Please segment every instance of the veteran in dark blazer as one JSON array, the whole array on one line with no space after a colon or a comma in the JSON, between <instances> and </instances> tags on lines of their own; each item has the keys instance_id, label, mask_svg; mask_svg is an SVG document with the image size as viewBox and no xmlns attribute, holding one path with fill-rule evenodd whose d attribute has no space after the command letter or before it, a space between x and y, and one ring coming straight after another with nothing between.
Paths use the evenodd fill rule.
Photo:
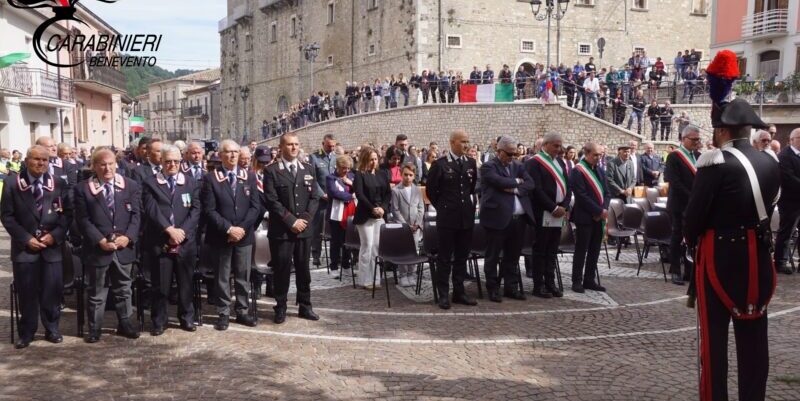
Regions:
<instances>
[{"instance_id":1,"label":"veteran in dark blazer","mask_svg":"<svg viewBox=\"0 0 800 401\"><path fill-rule=\"evenodd\" d=\"M312 221L317 211L319 200L319 194L317 190L316 173L313 166L298 159L300 145L297 135L289 133L283 135L280 140L280 158L274 163L266 167L264 175L264 193L266 200L266 208L270 214L268 229L268 236L274 248L274 293L276 301L274 322L281 325L286 319L287 300L292 266L294 266L297 290L297 302L299 306L299 317L310 320L318 320L319 316L313 311L311 302L309 260L312 232Z\"/></svg>"},{"instance_id":2,"label":"veteran in dark blazer","mask_svg":"<svg viewBox=\"0 0 800 401\"><path fill-rule=\"evenodd\" d=\"M69 163L65 163L63 159L58 156L58 147L52 137L38 137L35 143L37 145L42 146L48 150L49 160L48 174L52 177L64 179L70 189L77 183L77 173L78 167Z\"/></svg>"},{"instance_id":3,"label":"veteran in dark blazer","mask_svg":"<svg viewBox=\"0 0 800 401\"><path fill-rule=\"evenodd\" d=\"M143 183L148 179L154 176L161 171L161 154L162 144L161 140L157 138L153 138L148 142L146 150L147 157L145 161L130 171L131 178L141 185Z\"/></svg>"},{"instance_id":4,"label":"veteran in dark blazer","mask_svg":"<svg viewBox=\"0 0 800 401\"><path fill-rule=\"evenodd\" d=\"M138 338L139 334L130 321L132 310L131 300L132 264L136 259L134 245L139 238L141 213L141 190L137 183L116 173L116 157L109 149L102 149L95 151L92 160L92 166L94 177L81 183L74 189L75 205L75 217L83 239L84 269L88 272L89 282L88 323L89 330L85 339L89 344L99 341L106 301L110 289L119 321L117 333L132 339Z\"/></svg>"},{"instance_id":5,"label":"veteran in dark blazer","mask_svg":"<svg viewBox=\"0 0 800 401\"><path fill-rule=\"evenodd\" d=\"M586 289L598 291L606 291L597 281L597 264L602 240L604 223L607 218L610 195L608 191L604 172L599 166L603 151L603 146L591 142L584 145L584 157L571 172L570 181L575 199L575 203L570 215L570 221L576 225L576 244L572 269L572 291L582 294Z\"/></svg>"},{"instance_id":6,"label":"veteran in dark blazer","mask_svg":"<svg viewBox=\"0 0 800 401\"><path fill-rule=\"evenodd\" d=\"M143 186L144 228L141 243L142 256L145 262L151 266L153 288L151 292L151 316L152 322L151 335L156 336L163 334L168 320L167 309L167 301L174 272L178 288L178 318L182 329L186 331L195 331L194 322L194 309L192 304L193 286L192 278L197 259L197 246L195 238L201 210L199 183L191 177L180 172L179 164L181 160L180 150L172 145L167 145L162 148L162 172L150 179L146 180Z\"/></svg>"},{"instance_id":7,"label":"veteran in dark blazer","mask_svg":"<svg viewBox=\"0 0 800 401\"><path fill-rule=\"evenodd\" d=\"M215 284L214 290L219 318L214 327L218 330L228 330L231 305L230 274L234 274L236 322L251 327L256 326L256 321L247 313L249 309L249 276L252 260L252 248L254 241L254 227L260 211L258 191L255 176L237 166L240 148L236 142L229 140L223 140L220 146L220 157L222 165L207 174L201 196L203 212L206 219L205 245L212 247L216 251L211 254L213 258L209 263L214 266Z\"/></svg>"},{"instance_id":8,"label":"veteran in dark blazer","mask_svg":"<svg viewBox=\"0 0 800 401\"><path fill-rule=\"evenodd\" d=\"M524 243L526 227L533 224L535 220L530 201L530 193L534 188L534 182L521 164L514 160L518 155L517 140L504 135L497 143L497 157L483 164L480 169L481 183L480 224L486 229L487 247L484 267L486 286L490 301L495 302L502 302L499 288L501 278L504 286L503 296L523 301L526 297L519 288L520 282L517 272L521 251ZM497 269L500 264L499 275Z\"/></svg>"},{"instance_id":9,"label":"veteran in dark blazer","mask_svg":"<svg viewBox=\"0 0 800 401\"><path fill-rule=\"evenodd\" d=\"M639 156L639 165L641 166L642 182L646 187L655 187L658 185L659 179L664 169L662 160L660 156L654 152L654 145L651 143L645 143L643 146L644 150L643 154Z\"/></svg>"},{"instance_id":10,"label":"veteran in dark blazer","mask_svg":"<svg viewBox=\"0 0 800 401\"><path fill-rule=\"evenodd\" d=\"M59 344L63 339L59 331L60 305L63 290L62 273L62 254L61 247L65 240L67 231L72 218L69 190L65 180L50 175L48 171L48 148L36 145L28 150L23 169L18 173L6 177L3 184L2 202L0 206L0 220L11 238L11 258L14 282L19 295L20 321L17 330L19 337L15 344L18 349L27 347L33 339L37 330L39 314L45 329L45 340Z\"/></svg>"},{"instance_id":11,"label":"veteran in dark blazer","mask_svg":"<svg viewBox=\"0 0 800 401\"><path fill-rule=\"evenodd\" d=\"M536 155L525 163L525 169L534 181L535 185L531 195L533 210L536 221L535 226L535 237L533 245L532 269L534 286L533 295L542 298L562 297L563 295L555 280L557 258L563 224L569 224L564 221L570 208L572 193L568 180L566 165L562 159L557 157L562 148L562 136L556 133L548 133L543 136L542 150Z\"/></svg>"}]
</instances>

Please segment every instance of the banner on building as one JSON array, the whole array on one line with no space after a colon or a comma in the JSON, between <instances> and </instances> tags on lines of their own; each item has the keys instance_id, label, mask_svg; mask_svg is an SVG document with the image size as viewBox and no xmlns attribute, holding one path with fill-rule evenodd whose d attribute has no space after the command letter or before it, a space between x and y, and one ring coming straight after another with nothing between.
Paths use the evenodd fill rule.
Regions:
<instances>
[{"instance_id":1,"label":"banner on building","mask_svg":"<svg viewBox=\"0 0 800 401\"><path fill-rule=\"evenodd\" d=\"M514 102L514 86L510 83L499 83L497 84L483 84L479 85L473 84L463 84L460 86L459 101L462 103L489 103L510 102Z\"/></svg>"},{"instance_id":2,"label":"banner on building","mask_svg":"<svg viewBox=\"0 0 800 401\"><path fill-rule=\"evenodd\" d=\"M131 117L130 120L130 132L135 133L141 133L145 132L144 119L144 117Z\"/></svg>"}]
</instances>

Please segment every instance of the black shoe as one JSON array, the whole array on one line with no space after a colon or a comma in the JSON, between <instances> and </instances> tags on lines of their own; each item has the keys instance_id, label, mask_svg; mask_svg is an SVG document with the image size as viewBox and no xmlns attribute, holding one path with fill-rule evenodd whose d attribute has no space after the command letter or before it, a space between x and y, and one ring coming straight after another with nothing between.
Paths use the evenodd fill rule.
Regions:
<instances>
[{"instance_id":1,"label":"black shoe","mask_svg":"<svg viewBox=\"0 0 800 401\"><path fill-rule=\"evenodd\" d=\"M90 344L99 342L101 334L102 333L98 330L99 331L93 331L89 330L89 331L84 339L85 342Z\"/></svg>"},{"instance_id":2,"label":"black shoe","mask_svg":"<svg viewBox=\"0 0 800 401\"><path fill-rule=\"evenodd\" d=\"M447 310L451 308L451 304L447 296L440 296L439 299L438 304L439 308L444 309L442 310Z\"/></svg>"},{"instance_id":3,"label":"black shoe","mask_svg":"<svg viewBox=\"0 0 800 401\"><path fill-rule=\"evenodd\" d=\"M778 273L789 275L793 274L793 272L791 268L785 265L779 265L776 269Z\"/></svg>"},{"instance_id":4,"label":"black shoe","mask_svg":"<svg viewBox=\"0 0 800 401\"><path fill-rule=\"evenodd\" d=\"M470 298L465 294L461 294L457 295L453 295L452 303L465 305L470 306L476 306L477 302L474 300Z\"/></svg>"},{"instance_id":5,"label":"black shoe","mask_svg":"<svg viewBox=\"0 0 800 401\"><path fill-rule=\"evenodd\" d=\"M49 332L49 331L45 333L45 340L49 342L54 344L58 344L63 342L63 337L60 333L56 332Z\"/></svg>"},{"instance_id":6,"label":"black shoe","mask_svg":"<svg viewBox=\"0 0 800 401\"><path fill-rule=\"evenodd\" d=\"M499 290L487 290L488 294L488 297L491 302L500 303L502 302L502 298L500 294Z\"/></svg>"},{"instance_id":7,"label":"black shoe","mask_svg":"<svg viewBox=\"0 0 800 401\"><path fill-rule=\"evenodd\" d=\"M303 319L314 321L318 321L320 318L313 310L311 306L300 306L298 316Z\"/></svg>"},{"instance_id":8,"label":"black shoe","mask_svg":"<svg viewBox=\"0 0 800 401\"><path fill-rule=\"evenodd\" d=\"M161 327L153 326L150 331L150 335L156 337L154 336L159 336L163 334L164 334L165 330L163 327Z\"/></svg>"},{"instance_id":9,"label":"black shoe","mask_svg":"<svg viewBox=\"0 0 800 401\"><path fill-rule=\"evenodd\" d=\"M187 332L195 332L197 329L194 325L190 324L180 324L180 329Z\"/></svg>"},{"instance_id":10,"label":"black shoe","mask_svg":"<svg viewBox=\"0 0 800 401\"><path fill-rule=\"evenodd\" d=\"M595 283L590 283L582 285L585 290L586 289L595 291L604 292L606 291L605 287Z\"/></svg>"},{"instance_id":11,"label":"black shoe","mask_svg":"<svg viewBox=\"0 0 800 401\"><path fill-rule=\"evenodd\" d=\"M545 288L553 297L559 298L563 297L563 292L554 284L547 284L546 283Z\"/></svg>"},{"instance_id":12,"label":"black shoe","mask_svg":"<svg viewBox=\"0 0 800 401\"><path fill-rule=\"evenodd\" d=\"M544 287L540 286L539 287L535 287L532 293L533 296L540 298L548 299L553 297L549 290Z\"/></svg>"},{"instance_id":13,"label":"black shoe","mask_svg":"<svg viewBox=\"0 0 800 401\"><path fill-rule=\"evenodd\" d=\"M22 349L27 348L30 344L31 341L20 338L14 343L15 349Z\"/></svg>"},{"instance_id":14,"label":"black shoe","mask_svg":"<svg viewBox=\"0 0 800 401\"><path fill-rule=\"evenodd\" d=\"M318 267L321 266L321 261L319 257L314 257L313 260L313 265Z\"/></svg>"},{"instance_id":15,"label":"black shoe","mask_svg":"<svg viewBox=\"0 0 800 401\"><path fill-rule=\"evenodd\" d=\"M235 320L236 323L249 327L256 327L257 323L252 317L247 314L237 314L237 316Z\"/></svg>"},{"instance_id":16,"label":"black shoe","mask_svg":"<svg viewBox=\"0 0 800 401\"><path fill-rule=\"evenodd\" d=\"M338 266L331 266L330 269L332 271L337 271L339 270Z\"/></svg>"},{"instance_id":17,"label":"black shoe","mask_svg":"<svg viewBox=\"0 0 800 401\"><path fill-rule=\"evenodd\" d=\"M229 317L228 315L220 314L218 320L214 326L215 329L219 331L224 331L228 329L229 325Z\"/></svg>"},{"instance_id":18,"label":"black shoe","mask_svg":"<svg viewBox=\"0 0 800 401\"><path fill-rule=\"evenodd\" d=\"M274 318L274 323L277 324L281 324L285 322L286 318L286 308L285 306L281 307L276 306L274 309L275 313Z\"/></svg>"},{"instance_id":19,"label":"black shoe","mask_svg":"<svg viewBox=\"0 0 800 401\"><path fill-rule=\"evenodd\" d=\"M517 300L526 300L526 296L521 292L517 289L512 289L514 290L508 290L504 291L504 297Z\"/></svg>"},{"instance_id":20,"label":"black shoe","mask_svg":"<svg viewBox=\"0 0 800 401\"><path fill-rule=\"evenodd\" d=\"M681 275L678 273L672 273L671 276L671 282L676 285L683 285L685 284L683 280Z\"/></svg>"},{"instance_id":21,"label":"black shoe","mask_svg":"<svg viewBox=\"0 0 800 401\"><path fill-rule=\"evenodd\" d=\"M573 292L580 293L585 293L585 291L584 287L580 284L573 284L571 288Z\"/></svg>"},{"instance_id":22,"label":"black shoe","mask_svg":"<svg viewBox=\"0 0 800 401\"><path fill-rule=\"evenodd\" d=\"M131 323L129 319L124 319L119 322L117 329L116 334L130 339L139 339L140 333L134 327Z\"/></svg>"}]
</instances>

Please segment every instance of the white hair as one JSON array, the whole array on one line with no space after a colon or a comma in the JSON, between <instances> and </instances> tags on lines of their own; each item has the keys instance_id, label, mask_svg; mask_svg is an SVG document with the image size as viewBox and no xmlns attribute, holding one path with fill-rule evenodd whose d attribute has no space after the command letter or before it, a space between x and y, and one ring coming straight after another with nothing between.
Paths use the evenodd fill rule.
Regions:
<instances>
[{"instance_id":1,"label":"white hair","mask_svg":"<svg viewBox=\"0 0 800 401\"><path fill-rule=\"evenodd\" d=\"M180 156L181 152L180 148L173 144L171 145L166 145L162 146L161 150L161 154L162 160L165 160L168 153L177 152Z\"/></svg>"},{"instance_id":2,"label":"white hair","mask_svg":"<svg viewBox=\"0 0 800 401\"><path fill-rule=\"evenodd\" d=\"M238 143L233 140L229 139L226 139L220 142L220 150L224 150L226 148L230 148L234 150L238 150L240 149L240 145Z\"/></svg>"},{"instance_id":3,"label":"white hair","mask_svg":"<svg viewBox=\"0 0 800 401\"><path fill-rule=\"evenodd\" d=\"M181 140L176 140L178 141L173 142L173 145L179 149L182 153L186 148L187 146L185 142Z\"/></svg>"},{"instance_id":4,"label":"white hair","mask_svg":"<svg viewBox=\"0 0 800 401\"><path fill-rule=\"evenodd\" d=\"M681 133L682 137L686 137L689 133L695 132L699 133L701 129L697 126L693 124L689 124L687 125L686 125Z\"/></svg>"},{"instance_id":5,"label":"white hair","mask_svg":"<svg viewBox=\"0 0 800 401\"><path fill-rule=\"evenodd\" d=\"M541 143L542 145L557 141L563 141L561 134L553 132L549 132L544 135L541 139Z\"/></svg>"},{"instance_id":6,"label":"white hair","mask_svg":"<svg viewBox=\"0 0 800 401\"><path fill-rule=\"evenodd\" d=\"M515 138L508 136L502 136L498 142L497 144L497 148L503 150L513 148L517 148L518 142Z\"/></svg>"}]
</instances>

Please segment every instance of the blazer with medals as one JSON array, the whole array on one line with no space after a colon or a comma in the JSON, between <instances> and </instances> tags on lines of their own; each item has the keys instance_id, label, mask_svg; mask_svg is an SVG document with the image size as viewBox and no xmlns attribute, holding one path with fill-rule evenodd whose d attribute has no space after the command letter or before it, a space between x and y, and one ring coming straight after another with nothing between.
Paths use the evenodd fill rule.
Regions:
<instances>
[{"instance_id":1,"label":"blazer with medals","mask_svg":"<svg viewBox=\"0 0 800 401\"><path fill-rule=\"evenodd\" d=\"M270 214L268 229L268 237L283 240L290 240L300 238L308 238L312 236L311 224L319 204L319 194L316 190L316 172L310 164L296 160L297 166L297 172L294 177L283 161L279 159L278 161L264 168L264 197L266 201L266 208ZM310 224L306 230L298 234L292 233L291 228L299 218L305 220Z\"/></svg>"},{"instance_id":2,"label":"blazer with medals","mask_svg":"<svg viewBox=\"0 0 800 401\"><path fill-rule=\"evenodd\" d=\"M682 147L668 154L665 164L664 180L669 183L669 187L667 208L671 212L682 212L688 203L697 170L694 164L698 156L697 153L685 151Z\"/></svg>"},{"instance_id":3,"label":"blazer with medals","mask_svg":"<svg viewBox=\"0 0 800 401\"><path fill-rule=\"evenodd\" d=\"M560 158L553 159L552 162L562 169L559 171L554 168L550 164L546 165L543 163L551 163L544 156L538 155L525 162L525 169L535 183L535 187L531 193L531 197L534 214L538 224L542 224L541 220L544 212L552 213L559 206L563 207L565 210L569 210L572 194L572 190L568 182L568 176L565 162ZM563 197L559 203L557 200L557 195L560 191ZM553 174L557 174L555 178Z\"/></svg>"},{"instance_id":4,"label":"blazer with medals","mask_svg":"<svg viewBox=\"0 0 800 401\"><path fill-rule=\"evenodd\" d=\"M201 194L202 209L206 219L205 243L214 246L228 246L228 230L233 226L243 228L247 234L234 245L238 247L254 244L254 228L260 208L255 176L244 169L237 168L235 194L222 166L206 174Z\"/></svg>"},{"instance_id":5,"label":"blazer with medals","mask_svg":"<svg viewBox=\"0 0 800 401\"><path fill-rule=\"evenodd\" d=\"M481 166L481 191L480 214L480 224L490 229L499 230L505 229L511 223L515 205L515 198L519 199L521 205L528 224L533 224L535 220L530 202L530 192L534 190L535 183L525 170L522 164L514 160L505 168L499 158L494 158ZM516 189L515 193L506 192L505 189ZM522 180L521 184L518 179Z\"/></svg>"},{"instance_id":6,"label":"blazer with medals","mask_svg":"<svg viewBox=\"0 0 800 401\"><path fill-rule=\"evenodd\" d=\"M167 178L161 173L157 174L154 178L146 181L143 186L143 203L144 225L143 236L141 240L142 249L155 255L159 255L164 251L164 247L168 242L168 236L165 232L166 228L173 226L184 231L187 240L180 246L179 255L185 258L194 256L196 252L196 234L201 212L200 195L201 190L200 185L196 180L179 172L176 176L174 194L170 190ZM169 222L172 214L174 224Z\"/></svg>"},{"instance_id":7,"label":"blazer with medals","mask_svg":"<svg viewBox=\"0 0 800 401\"><path fill-rule=\"evenodd\" d=\"M46 173L41 177L42 183L42 212L37 214L33 192L34 188L25 169L18 174L13 174L6 177L3 183L3 193L0 205L0 220L11 238L11 261L21 263L28 263L37 261L40 256L47 262L57 262L62 260L61 244L65 241L67 231L72 220L72 208L68 188L65 180L58 177L53 177ZM28 241L37 234L38 229L39 234L50 233L54 240L54 245L45 249L38 253L31 252L27 246Z\"/></svg>"},{"instance_id":8,"label":"blazer with medals","mask_svg":"<svg viewBox=\"0 0 800 401\"><path fill-rule=\"evenodd\" d=\"M104 185L95 177L84 182L74 188L75 208L75 218L83 238L83 248L86 264L93 266L105 266L111 263L114 252L103 251L99 246L100 241L113 235L124 235L131 241L126 248L115 251L120 264L128 264L136 261L136 254L134 244L138 241L140 228L141 214L141 188L139 184L116 173L113 181L114 195L114 212L110 211L106 203Z\"/></svg>"},{"instance_id":9,"label":"blazer with medals","mask_svg":"<svg viewBox=\"0 0 800 401\"><path fill-rule=\"evenodd\" d=\"M608 191L604 172L598 165L591 169L586 168L587 164L580 162L572 171L570 175L569 182L575 197L575 203L570 214L570 220L576 224L581 224L586 225L596 223L594 218L600 216L603 210L608 210L610 199L610 195Z\"/></svg>"},{"instance_id":10,"label":"blazer with medals","mask_svg":"<svg viewBox=\"0 0 800 401\"><path fill-rule=\"evenodd\" d=\"M437 213L436 221L439 228L452 229L472 229L475 221L475 206L472 196L475 192L478 171L475 160L465 156L461 167L454 158L452 152L448 151L445 156L441 157L432 163L426 183L426 192Z\"/></svg>"}]
</instances>

